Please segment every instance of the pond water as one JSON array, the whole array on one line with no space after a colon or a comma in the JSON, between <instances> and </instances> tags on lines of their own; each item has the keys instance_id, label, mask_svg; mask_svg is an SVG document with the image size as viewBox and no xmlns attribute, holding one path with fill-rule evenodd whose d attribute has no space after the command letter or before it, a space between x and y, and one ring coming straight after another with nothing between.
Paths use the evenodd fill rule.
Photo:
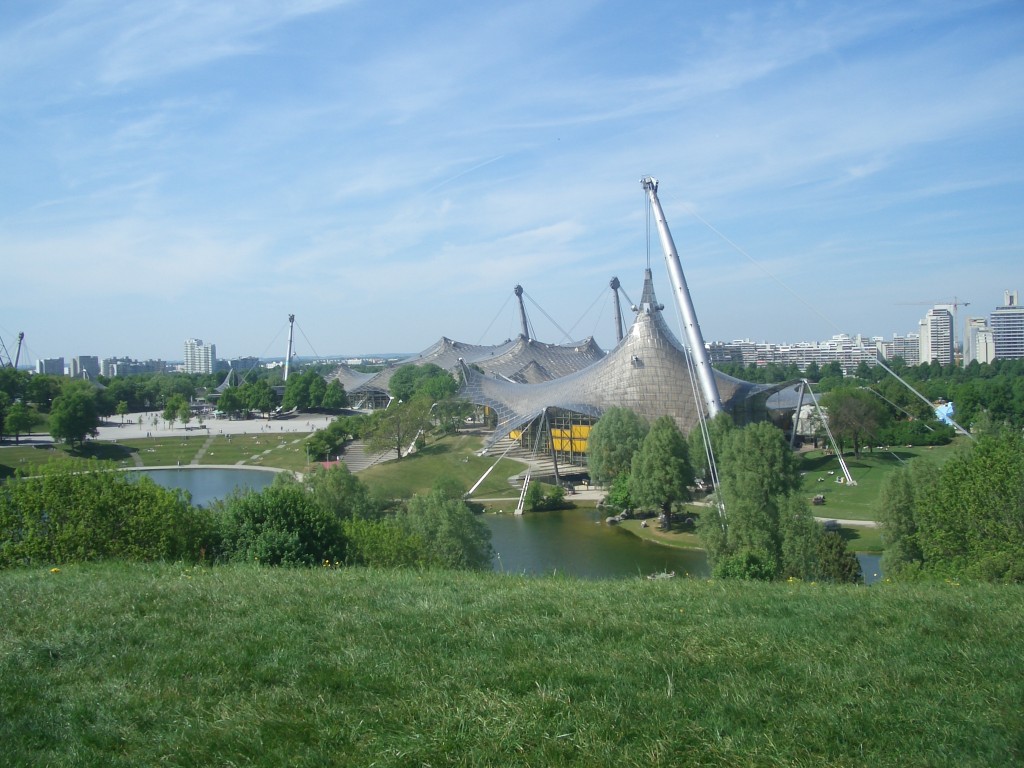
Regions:
<instances>
[{"instance_id":1,"label":"pond water","mask_svg":"<svg viewBox=\"0 0 1024 768\"><path fill-rule=\"evenodd\" d=\"M584 578L615 578L644 576L656 573L674 572L679 576L685 575L705 577L710 573L705 553L700 550L685 550L664 546L643 540L623 529L603 523L606 513L591 508L526 514L521 516L485 514L484 519L492 530L492 545L495 551L494 568L500 572L523 574L545 574L558 573Z\"/></svg>"},{"instance_id":2,"label":"pond water","mask_svg":"<svg viewBox=\"0 0 1024 768\"><path fill-rule=\"evenodd\" d=\"M209 468L189 469L170 468L168 469L150 469L138 471L164 487L181 489L190 492L193 505L204 506L218 499L227 497L236 488L259 491L273 483L276 473L268 471L249 469L213 469Z\"/></svg>"},{"instance_id":3,"label":"pond water","mask_svg":"<svg viewBox=\"0 0 1024 768\"><path fill-rule=\"evenodd\" d=\"M679 576L707 577L710 571L705 553L699 550L681 550L645 541L618 527L609 526L604 523L605 514L597 510L580 509L528 514L520 516L508 514L486 514L481 517L492 530L492 545L496 553L493 563L494 570L503 573L536 575L557 573L588 579L636 577L665 572L674 572ZM251 469L171 469L148 469L141 472L164 487L185 489L190 493L194 504L204 505L228 495L237 488L260 490L273 482L276 473ZM880 580L880 556L873 554L858 554L866 584Z\"/></svg>"}]
</instances>

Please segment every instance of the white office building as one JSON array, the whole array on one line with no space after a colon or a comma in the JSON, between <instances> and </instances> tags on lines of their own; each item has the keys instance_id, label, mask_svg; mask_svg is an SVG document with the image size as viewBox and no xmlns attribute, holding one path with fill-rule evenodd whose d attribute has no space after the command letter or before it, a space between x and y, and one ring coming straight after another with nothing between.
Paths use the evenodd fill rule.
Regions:
<instances>
[{"instance_id":1,"label":"white office building","mask_svg":"<svg viewBox=\"0 0 1024 768\"><path fill-rule=\"evenodd\" d=\"M994 336L992 330L985 318L970 317L966 319L964 345L964 362L965 366L974 360L980 363L991 363L995 358Z\"/></svg>"},{"instance_id":2,"label":"white office building","mask_svg":"<svg viewBox=\"0 0 1024 768\"><path fill-rule=\"evenodd\" d=\"M184 373L213 373L216 369L216 353L214 344L204 344L202 340L193 338L185 341L184 348Z\"/></svg>"},{"instance_id":3,"label":"white office building","mask_svg":"<svg viewBox=\"0 0 1024 768\"><path fill-rule=\"evenodd\" d=\"M1004 292L1004 305L996 309L990 316L990 326L992 330L994 345L994 357L998 359L1024 359L1024 307L1019 306L1017 290Z\"/></svg>"},{"instance_id":4,"label":"white office building","mask_svg":"<svg viewBox=\"0 0 1024 768\"><path fill-rule=\"evenodd\" d=\"M954 319L951 305L935 305L920 322L920 333L919 337L920 351L919 359L920 363L928 363L934 360L943 365L951 365L954 361Z\"/></svg>"}]
</instances>

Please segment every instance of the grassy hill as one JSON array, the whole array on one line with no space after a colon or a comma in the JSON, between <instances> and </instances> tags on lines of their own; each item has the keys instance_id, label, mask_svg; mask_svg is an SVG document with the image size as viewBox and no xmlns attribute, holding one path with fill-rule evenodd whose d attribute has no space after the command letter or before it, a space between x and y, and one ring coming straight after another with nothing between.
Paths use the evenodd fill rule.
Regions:
<instances>
[{"instance_id":1,"label":"grassy hill","mask_svg":"<svg viewBox=\"0 0 1024 768\"><path fill-rule=\"evenodd\" d=\"M1024 590L1013 586L883 585L869 588L676 580L599 582L480 574L98 564L0 573L0 741L6 766L281 765L720 766L1018 766L1024 758L1024 672Z\"/></svg>"}]
</instances>

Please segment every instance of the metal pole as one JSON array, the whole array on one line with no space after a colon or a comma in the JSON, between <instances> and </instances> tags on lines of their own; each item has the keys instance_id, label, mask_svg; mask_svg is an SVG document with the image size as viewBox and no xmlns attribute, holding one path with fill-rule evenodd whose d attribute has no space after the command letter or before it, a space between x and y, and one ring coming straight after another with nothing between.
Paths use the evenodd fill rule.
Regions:
<instances>
[{"instance_id":1,"label":"metal pole","mask_svg":"<svg viewBox=\"0 0 1024 768\"><path fill-rule=\"evenodd\" d=\"M699 382L706 402L709 418L713 419L723 408L709 359L677 251L667 224L664 213L657 195L658 180L645 176L640 182L648 195L653 209L669 272L680 311L683 317L686 340L696 367Z\"/></svg>"},{"instance_id":2,"label":"metal pole","mask_svg":"<svg viewBox=\"0 0 1024 768\"><path fill-rule=\"evenodd\" d=\"M613 292L616 338L617 342L621 342L623 338L623 324L619 297L618 292L621 283L617 277L613 277L610 282L610 286Z\"/></svg>"},{"instance_id":3,"label":"metal pole","mask_svg":"<svg viewBox=\"0 0 1024 768\"><path fill-rule=\"evenodd\" d=\"M284 381L287 382L289 374L290 362L293 352L293 332L295 315L290 313L288 317L289 323L289 327L288 344L284 370Z\"/></svg>"}]
</instances>

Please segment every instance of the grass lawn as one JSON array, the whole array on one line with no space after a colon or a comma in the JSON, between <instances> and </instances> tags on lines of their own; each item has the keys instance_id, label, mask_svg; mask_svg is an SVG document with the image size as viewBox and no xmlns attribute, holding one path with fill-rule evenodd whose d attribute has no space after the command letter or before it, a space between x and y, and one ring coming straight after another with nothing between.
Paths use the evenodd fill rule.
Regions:
<instances>
[{"instance_id":1,"label":"grass lawn","mask_svg":"<svg viewBox=\"0 0 1024 768\"><path fill-rule=\"evenodd\" d=\"M0 479L12 476L19 469L31 474L33 467L39 466L57 458L73 457L78 458L94 458L102 460L112 461L121 466L135 466L135 458L138 448L124 443L115 443L91 441L73 451L65 445L6 445L0 449Z\"/></svg>"},{"instance_id":2,"label":"grass lawn","mask_svg":"<svg viewBox=\"0 0 1024 768\"><path fill-rule=\"evenodd\" d=\"M416 493L428 491L438 477L453 477L468 491L495 462L495 457L479 457L474 454L482 445L480 436L459 434L447 436L400 460L380 463L359 473L359 478L385 496L391 498L408 498ZM508 483L508 478L525 470L525 464L504 457L473 494L473 499L490 498L518 497L519 490Z\"/></svg>"},{"instance_id":3,"label":"grass lawn","mask_svg":"<svg viewBox=\"0 0 1024 768\"><path fill-rule=\"evenodd\" d=\"M1024 588L1003 586L882 584L871 587L723 582L685 579L600 581L444 572L114 564L0 571L0 737L7 766L366 766L834 766L1011 766L1024 761Z\"/></svg>"},{"instance_id":4,"label":"grass lawn","mask_svg":"<svg viewBox=\"0 0 1024 768\"><path fill-rule=\"evenodd\" d=\"M235 435L220 435L214 436L205 454L200 458L199 463L205 465L223 464L228 465L239 464L257 466L267 466L303 472L307 469L305 441L308 437L308 433L292 433L278 434L269 433L265 434Z\"/></svg>"},{"instance_id":5,"label":"grass lawn","mask_svg":"<svg viewBox=\"0 0 1024 768\"><path fill-rule=\"evenodd\" d=\"M801 470L804 474L802 490L809 500L818 494L824 494L826 501L824 505L814 507L814 516L856 520L873 520L877 518L877 504L884 479L892 472L913 459L943 462L955 451L959 443L955 442L948 446L934 447L897 448L890 451L875 450L872 454L865 451L858 459L849 454L844 457L851 474L858 485L852 486L835 482L836 478L842 478L843 474L837 458L820 450L813 450L800 454Z\"/></svg>"}]
</instances>

